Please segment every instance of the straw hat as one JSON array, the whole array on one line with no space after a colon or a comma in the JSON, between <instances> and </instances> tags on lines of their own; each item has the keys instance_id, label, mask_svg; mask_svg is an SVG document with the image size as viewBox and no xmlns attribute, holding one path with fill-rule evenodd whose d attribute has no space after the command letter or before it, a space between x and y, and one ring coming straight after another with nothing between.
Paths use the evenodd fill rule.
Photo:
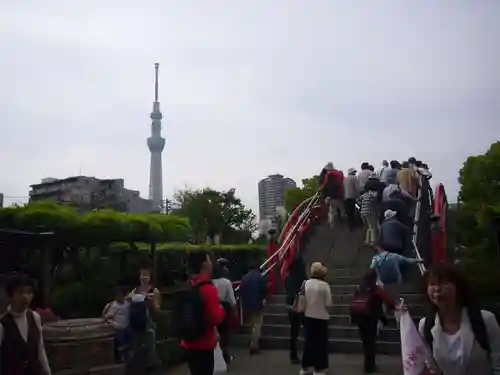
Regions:
<instances>
[{"instance_id":1,"label":"straw hat","mask_svg":"<svg viewBox=\"0 0 500 375\"><path fill-rule=\"evenodd\" d=\"M323 278L327 275L328 271L327 267L326 267L320 262L314 262L313 264L312 262L310 269L310 273L311 277Z\"/></svg>"}]
</instances>

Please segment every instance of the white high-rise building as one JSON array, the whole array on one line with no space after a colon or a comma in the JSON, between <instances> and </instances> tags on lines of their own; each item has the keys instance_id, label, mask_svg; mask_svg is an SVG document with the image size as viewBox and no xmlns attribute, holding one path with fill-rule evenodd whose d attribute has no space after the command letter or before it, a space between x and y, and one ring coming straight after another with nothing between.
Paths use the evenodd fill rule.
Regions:
<instances>
[{"instance_id":1,"label":"white high-rise building","mask_svg":"<svg viewBox=\"0 0 500 375\"><path fill-rule=\"evenodd\" d=\"M151 128L151 136L146 140L151 154L150 168L149 198L152 202L153 208L156 211L161 211L163 204L163 191L162 168L162 154L165 144L165 140L161 135L161 126L162 114L160 110L160 104L158 100L158 83L159 63L155 63L155 99L153 103L153 110L150 116L152 121Z\"/></svg>"},{"instance_id":2,"label":"white high-rise building","mask_svg":"<svg viewBox=\"0 0 500 375\"><path fill-rule=\"evenodd\" d=\"M293 179L284 177L283 175L275 174L263 179L258 183L259 205L259 218L261 221L276 217L277 213L277 208L284 206L285 194L286 190L297 186Z\"/></svg>"}]
</instances>

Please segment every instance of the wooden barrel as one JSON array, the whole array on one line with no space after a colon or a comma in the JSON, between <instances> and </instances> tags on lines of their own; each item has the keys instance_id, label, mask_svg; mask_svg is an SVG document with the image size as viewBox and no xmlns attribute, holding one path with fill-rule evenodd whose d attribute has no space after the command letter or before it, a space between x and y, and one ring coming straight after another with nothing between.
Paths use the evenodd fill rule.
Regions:
<instances>
[{"instance_id":1,"label":"wooden barrel","mask_svg":"<svg viewBox=\"0 0 500 375\"><path fill-rule=\"evenodd\" d=\"M114 337L115 331L113 327L101 319L73 319L69 320L62 320L44 325L43 330L43 335L47 353L53 374L63 370L74 370L74 373L85 373L92 369L110 365L114 363Z\"/></svg>"}]
</instances>

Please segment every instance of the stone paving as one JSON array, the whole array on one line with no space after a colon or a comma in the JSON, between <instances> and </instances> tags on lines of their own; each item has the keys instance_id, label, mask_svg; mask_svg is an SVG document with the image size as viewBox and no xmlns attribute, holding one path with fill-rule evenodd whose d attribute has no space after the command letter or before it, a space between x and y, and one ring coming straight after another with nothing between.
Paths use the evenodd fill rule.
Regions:
<instances>
[{"instance_id":1,"label":"stone paving","mask_svg":"<svg viewBox=\"0 0 500 375\"><path fill-rule=\"evenodd\" d=\"M240 349L233 349L232 353L236 358L229 368L228 374L237 375L299 375L300 366L296 365L291 365L289 361L288 352L282 351L264 351L260 354L255 356L250 356L246 350ZM330 356L330 369L329 374L334 375L363 375L363 357L359 355L334 354ZM396 356L386 356L380 355L377 359L379 371L375 374L394 375L398 375L402 374L401 363L401 358ZM182 365L166 372L170 375L190 375L189 371L186 365Z\"/></svg>"}]
</instances>

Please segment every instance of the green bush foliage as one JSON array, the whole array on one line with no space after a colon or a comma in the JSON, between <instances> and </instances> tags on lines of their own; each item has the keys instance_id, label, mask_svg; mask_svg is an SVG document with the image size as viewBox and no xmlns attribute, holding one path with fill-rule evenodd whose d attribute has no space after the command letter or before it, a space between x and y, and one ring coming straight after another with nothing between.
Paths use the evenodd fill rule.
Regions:
<instances>
[{"instance_id":1,"label":"green bush foliage","mask_svg":"<svg viewBox=\"0 0 500 375\"><path fill-rule=\"evenodd\" d=\"M209 246L182 244L164 243L157 244L156 261L152 260L149 244L143 243L136 243L137 248L132 248L124 243L114 243L109 246L106 256L102 256L102 252L100 248L80 249L71 259L61 265L55 274L52 287L51 302L54 311L62 317L86 317L99 315L105 304L113 299L113 291L116 286L125 286L130 290L139 284L139 271L141 267L154 267L156 271L155 284L164 295L162 308L168 309L172 303L170 296L172 291L180 287L187 279L186 261L189 252L194 251L206 250L210 252L213 260L223 257L230 261L231 280L240 280L254 262L261 263L266 259L266 247L253 245L215 245Z\"/></svg>"},{"instance_id":2,"label":"green bush foliage","mask_svg":"<svg viewBox=\"0 0 500 375\"><path fill-rule=\"evenodd\" d=\"M459 203L454 222L457 227L455 231L457 242L466 248L460 260L474 285L474 289L484 301L498 300L500 293L500 278L498 278L498 266L500 262L500 142L494 142L485 154L468 157L460 171L459 181L461 185L459 196Z\"/></svg>"}]
</instances>

